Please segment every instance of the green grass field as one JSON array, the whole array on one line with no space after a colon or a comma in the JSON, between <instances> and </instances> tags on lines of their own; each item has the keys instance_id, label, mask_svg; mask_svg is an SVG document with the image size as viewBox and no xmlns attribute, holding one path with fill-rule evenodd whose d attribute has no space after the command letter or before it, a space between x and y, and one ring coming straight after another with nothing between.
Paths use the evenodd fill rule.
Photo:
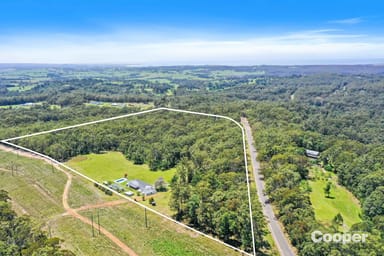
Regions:
<instances>
[{"instance_id":1,"label":"green grass field","mask_svg":"<svg viewBox=\"0 0 384 256\"><path fill-rule=\"evenodd\" d=\"M145 226L144 215L144 209L138 207L129 202L128 205L123 205L111 208L100 209L100 222L132 248L139 255L145 255L168 256L181 255L185 256L204 255L240 255L240 253L225 247L215 242L196 234L147 211L148 228ZM89 217L92 213L96 214L97 210L92 210L81 213Z\"/></svg>"},{"instance_id":2,"label":"green grass field","mask_svg":"<svg viewBox=\"0 0 384 256\"><path fill-rule=\"evenodd\" d=\"M107 152L102 154L92 154L75 157L68 161L68 165L72 167L86 175L91 177L99 181L113 181L124 176L124 174L128 174L128 179L140 179L148 183L153 184L158 178L163 177L168 182L170 182L176 170L172 169L164 171L150 171L148 165L145 164L141 165L134 165L132 161L127 160L123 154L119 152Z\"/></svg>"},{"instance_id":3,"label":"green grass field","mask_svg":"<svg viewBox=\"0 0 384 256\"><path fill-rule=\"evenodd\" d=\"M124 252L111 241L103 235L96 235L94 238L92 235L92 230L90 226L84 223L77 219L68 217L66 218L60 218L51 223L51 227L53 235L61 238L64 240L63 245L68 249L75 253L75 255L82 256L86 256L90 255L94 256L117 255L125 255Z\"/></svg>"},{"instance_id":4,"label":"green grass field","mask_svg":"<svg viewBox=\"0 0 384 256\"><path fill-rule=\"evenodd\" d=\"M36 216L35 220L39 223L46 219L56 215L62 213L64 210L61 204L61 197L63 192L66 179L65 175L42 161L24 158L11 153L0 151L0 188L9 192L11 198L16 198L17 203L21 206L14 209L19 213L27 213L30 215ZM12 169L17 170L12 173Z\"/></svg>"},{"instance_id":5,"label":"green grass field","mask_svg":"<svg viewBox=\"0 0 384 256\"><path fill-rule=\"evenodd\" d=\"M318 167L313 167L310 174L312 178L309 182L310 187L312 188L312 192L310 194L310 199L314 209L316 220L325 225L330 226L335 215L339 213L342 215L345 225L344 230L348 230L353 224L361 222L359 215L361 213L361 209L358 200L345 188L337 184L337 178L335 174L329 172L325 173ZM332 183L330 198L326 198L324 192L324 188L329 179Z\"/></svg>"},{"instance_id":6,"label":"green grass field","mask_svg":"<svg viewBox=\"0 0 384 256\"><path fill-rule=\"evenodd\" d=\"M118 198L115 196L109 196L104 193L100 193L100 190L93 186L90 186L89 182L79 177L75 177L72 181L71 188L69 192L69 203L72 208L78 208L87 204L89 205L101 203L107 201L115 200Z\"/></svg>"},{"instance_id":7,"label":"green grass field","mask_svg":"<svg viewBox=\"0 0 384 256\"><path fill-rule=\"evenodd\" d=\"M141 103L129 102L123 103L105 102L100 102L100 104L99 105L92 103L85 103L86 106L90 106L109 107L116 107L120 108L125 106L128 107L135 107L140 109L143 110L149 109L154 107L154 104L152 103Z\"/></svg>"},{"instance_id":8,"label":"green grass field","mask_svg":"<svg viewBox=\"0 0 384 256\"><path fill-rule=\"evenodd\" d=\"M41 227L54 236L58 236L64 240L63 246L68 249L72 250L77 255L122 255L120 248L113 244L110 240L103 236L92 239L90 227L78 220L68 217L61 217L61 214L65 211L62 205L62 195L67 178L65 174L60 171L55 169L50 165L40 160L31 159L4 152L0 150L0 188L9 192L14 210L20 215L29 215L36 227ZM73 179L69 197L71 207L75 208L87 204L103 202L107 200L115 200L118 198L107 196L103 193L78 177L74 176ZM12 176L11 167L18 169Z\"/></svg>"},{"instance_id":9,"label":"green grass field","mask_svg":"<svg viewBox=\"0 0 384 256\"><path fill-rule=\"evenodd\" d=\"M166 182L169 184L176 171L176 168L164 171L150 171L148 165L145 164L141 165L135 165L130 161L126 159L122 153L118 152L109 152L102 154L92 154L75 157L67 162L68 165L82 173L100 182L105 181L113 181L123 177L126 173L129 180L136 179L142 180L153 185L158 178L163 177ZM134 196L135 199L150 207L170 216L174 213L169 208L168 204L170 196L170 191L165 192L160 192L152 196L155 200L157 205L153 207L149 205L148 199L144 203L141 196ZM136 191L124 186L125 190Z\"/></svg>"},{"instance_id":10,"label":"green grass field","mask_svg":"<svg viewBox=\"0 0 384 256\"><path fill-rule=\"evenodd\" d=\"M7 90L11 92L24 92L32 89L36 86L34 85L27 85L25 86L20 86L8 87Z\"/></svg>"}]
</instances>

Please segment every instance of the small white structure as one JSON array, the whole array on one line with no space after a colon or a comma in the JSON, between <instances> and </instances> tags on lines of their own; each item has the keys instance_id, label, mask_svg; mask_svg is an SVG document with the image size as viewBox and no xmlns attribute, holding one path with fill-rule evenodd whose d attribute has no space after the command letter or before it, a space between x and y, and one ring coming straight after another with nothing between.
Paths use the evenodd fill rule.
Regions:
<instances>
[{"instance_id":1,"label":"small white structure","mask_svg":"<svg viewBox=\"0 0 384 256\"><path fill-rule=\"evenodd\" d=\"M124 195L128 196L132 196L135 194L131 191L126 191L128 192L124 192Z\"/></svg>"},{"instance_id":2,"label":"small white structure","mask_svg":"<svg viewBox=\"0 0 384 256\"><path fill-rule=\"evenodd\" d=\"M305 152L306 156L313 158L318 159L320 155L321 154L317 151L306 149Z\"/></svg>"}]
</instances>

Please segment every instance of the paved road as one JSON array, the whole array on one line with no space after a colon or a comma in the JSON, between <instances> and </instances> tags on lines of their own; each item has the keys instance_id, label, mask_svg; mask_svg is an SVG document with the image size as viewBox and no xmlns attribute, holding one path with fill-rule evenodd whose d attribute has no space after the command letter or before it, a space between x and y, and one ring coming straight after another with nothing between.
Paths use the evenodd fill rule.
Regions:
<instances>
[{"instance_id":1,"label":"paved road","mask_svg":"<svg viewBox=\"0 0 384 256\"><path fill-rule=\"evenodd\" d=\"M294 256L295 254L292 248L288 239L284 234L282 229L279 223L274 214L271 204L267 203L269 198L263 193L264 189L264 183L263 176L260 172L260 163L256 160L257 154L256 150L253 144L253 138L251 128L246 118L241 118L241 122L245 129L249 150L255 182L256 183L258 196L262 206L263 213L267 220L269 229L271 233L277 247L279 251L280 255L287 256Z\"/></svg>"}]
</instances>

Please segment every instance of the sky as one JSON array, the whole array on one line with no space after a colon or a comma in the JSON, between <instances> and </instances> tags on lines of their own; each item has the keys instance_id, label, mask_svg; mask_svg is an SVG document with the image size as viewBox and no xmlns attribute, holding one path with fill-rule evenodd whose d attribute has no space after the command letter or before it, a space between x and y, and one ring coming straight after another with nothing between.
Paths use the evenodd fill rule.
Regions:
<instances>
[{"instance_id":1,"label":"sky","mask_svg":"<svg viewBox=\"0 0 384 256\"><path fill-rule=\"evenodd\" d=\"M283 0L239 0L235 1L223 0L180 0L176 1L166 0L0 0L0 63L111 64L142 65L265 65L336 64L384 64L384 1L330 0L313 1Z\"/></svg>"}]
</instances>

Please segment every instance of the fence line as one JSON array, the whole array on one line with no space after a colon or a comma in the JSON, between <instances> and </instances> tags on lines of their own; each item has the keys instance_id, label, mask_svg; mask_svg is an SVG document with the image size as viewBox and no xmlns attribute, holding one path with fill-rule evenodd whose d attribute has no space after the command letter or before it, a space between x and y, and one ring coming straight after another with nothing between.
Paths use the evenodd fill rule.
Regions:
<instances>
[{"instance_id":1,"label":"fence line","mask_svg":"<svg viewBox=\"0 0 384 256\"><path fill-rule=\"evenodd\" d=\"M80 127L104 122L135 116L163 110L167 111L191 114L226 119L236 124L241 129L244 157L247 186L250 221L252 240L253 255L256 255L255 240L252 209L249 175L247 159L246 145L245 132L243 126L238 122L232 118L226 116L192 111L161 107L158 108L142 111L94 121L69 126L25 135L2 140L0 142L12 147L13 147L32 153L50 161L86 179L91 182L96 183L115 194L130 201L131 202L147 210L164 218L185 228L228 247L237 251L243 254L253 256L251 254L204 233L175 220L170 217L150 208L135 201L128 197L117 192L85 175L66 165L46 155L12 143L10 141L46 134Z\"/></svg>"}]
</instances>

